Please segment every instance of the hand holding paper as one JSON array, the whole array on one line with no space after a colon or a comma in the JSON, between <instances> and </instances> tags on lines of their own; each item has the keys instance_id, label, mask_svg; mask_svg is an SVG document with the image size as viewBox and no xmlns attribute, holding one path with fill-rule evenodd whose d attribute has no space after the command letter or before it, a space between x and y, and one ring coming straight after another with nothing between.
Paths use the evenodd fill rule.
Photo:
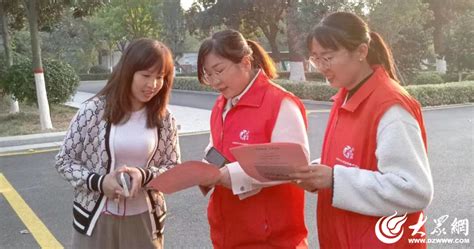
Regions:
<instances>
[{"instance_id":1,"label":"hand holding paper","mask_svg":"<svg viewBox=\"0 0 474 249\"><path fill-rule=\"evenodd\" d=\"M318 190L327 188L331 188L333 183L333 171L331 167L325 165L319 164L311 165L306 169L303 168L299 169L294 173L290 174L291 179L297 181L299 186L304 189L310 192L314 192Z\"/></svg>"},{"instance_id":2,"label":"hand holding paper","mask_svg":"<svg viewBox=\"0 0 474 249\"><path fill-rule=\"evenodd\" d=\"M301 144L291 143L266 143L264 144L259 144L247 145L233 148L230 150L240 164L243 170L250 176L262 182L267 182L277 180L291 180L290 174L297 172L297 169L308 168L309 161L308 156L304 148Z\"/></svg>"},{"instance_id":3,"label":"hand holding paper","mask_svg":"<svg viewBox=\"0 0 474 249\"><path fill-rule=\"evenodd\" d=\"M172 168L168 170L162 174L154 178L148 185L148 186L153 188L166 194L170 194L187 188L199 185L208 185L219 180L220 172L217 166L198 161L187 161Z\"/></svg>"}]
</instances>

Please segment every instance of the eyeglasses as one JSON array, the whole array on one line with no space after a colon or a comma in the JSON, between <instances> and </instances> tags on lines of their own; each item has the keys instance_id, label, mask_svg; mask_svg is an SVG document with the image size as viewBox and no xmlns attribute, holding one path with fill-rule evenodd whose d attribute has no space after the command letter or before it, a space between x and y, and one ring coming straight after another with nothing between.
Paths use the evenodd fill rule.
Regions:
<instances>
[{"instance_id":1,"label":"eyeglasses","mask_svg":"<svg viewBox=\"0 0 474 249\"><path fill-rule=\"evenodd\" d=\"M221 78L225 71L233 65L234 65L234 63L230 63L222 69L220 70L215 70L213 74L209 74L205 71L204 70L203 79L205 84L210 85L211 82L217 82L217 83L221 81Z\"/></svg>"},{"instance_id":2,"label":"eyeglasses","mask_svg":"<svg viewBox=\"0 0 474 249\"><path fill-rule=\"evenodd\" d=\"M339 51L335 51L332 55L328 56L318 57L314 55L310 56L309 58L309 62L313 67L319 71L330 68L333 65L335 65L339 63L342 56L337 56L338 54ZM348 52L344 50L343 50L341 51ZM339 54L343 54L341 53L339 53Z\"/></svg>"}]
</instances>

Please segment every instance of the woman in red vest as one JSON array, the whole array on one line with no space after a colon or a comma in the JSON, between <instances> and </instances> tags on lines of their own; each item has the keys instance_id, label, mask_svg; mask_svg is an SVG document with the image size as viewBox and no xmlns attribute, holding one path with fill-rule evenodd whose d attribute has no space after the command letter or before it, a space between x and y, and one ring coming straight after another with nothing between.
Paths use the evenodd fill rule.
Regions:
<instances>
[{"instance_id":1,"label":"woman in red vest","mask_svg":"<svg viewBox=\"0 0 474 249\"><path fill-rule=\"evenodd\" d=\"M352 13L337 12L328 16L321 21L308 36L308 46L310 53L310 61L327 79L332 86L338 88L339 92L333 97L334 103L330 113L324 139L320 163L293 175L301 187L310 192L318 192L317 221L320 248L426 248L426 243L410 243L410 238L426 238L422 210L428 206L433 197L433 184L426 149L426 135L420 105L398 83L390 50L378 34L369 30L368 25L359 17ZM397 227L391 226L398 221Z\"/></svg>"},{"instance_id":2,"label":"woman in red vest","mask_svg":"<svg viewBox=\"0 0 474 249\"><path fill-rule=\"evenodd\" d=\"M198 77L200 82L209 85L221 93L217 99L211 114L211 130L210 143L207 150L211 149L226 158L227 162L221 169L221 178L215 185L209 203L208 210L211 238L214 248L307 248L307 231L304 221L304 190L290 183L264 187L261 183L246 175L238 163L230 152L230 148L247 144L278 142L292 142L302 144L308 151L308 141L306 131L306 119L304 106L298 98L270 81L276 74L273 62L262 48L256 42L247 40L236 30L224 30L216 33L202 43L198 55Z\"/></svg>"}]
</instances>

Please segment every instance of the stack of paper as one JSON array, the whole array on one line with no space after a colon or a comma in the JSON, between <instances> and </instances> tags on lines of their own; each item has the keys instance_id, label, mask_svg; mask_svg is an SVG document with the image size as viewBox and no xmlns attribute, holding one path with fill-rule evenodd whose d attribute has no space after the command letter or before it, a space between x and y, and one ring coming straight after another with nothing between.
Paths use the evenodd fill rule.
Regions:
<instances>
[{"instance_id":1,"label":"stack of paper","mask_svg":"<svg viewBox=\"0 0 474 249\"><path fill-rule=\"evenodd\" d=\"M289 180L288 175L295 172L295 169L308 167L309 163L309 158L305 149L301 144L291 143L267 143L261 144L246 145L232 148L230 150L244 171L250 176L262 182L265 182L279 180Z\"/></svg>"}]
</instances>

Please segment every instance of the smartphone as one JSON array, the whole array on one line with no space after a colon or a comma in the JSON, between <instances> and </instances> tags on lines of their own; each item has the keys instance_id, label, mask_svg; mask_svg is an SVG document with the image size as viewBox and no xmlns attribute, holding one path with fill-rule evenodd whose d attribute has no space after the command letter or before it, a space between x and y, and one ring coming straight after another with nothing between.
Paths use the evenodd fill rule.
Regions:
<instances>
[{"instance_id":1,"label":"smartphone","mask_svg":"<svg viewBox=\"0 0 474 249\"><path fill-rule=\"evenodd\" d=\"M204 159L208 162L210 163L218 166L218 168L222 168L226 164L230 162L218 151L213 147L209 149L209 150L206 154L205 158Z\"/></svg>"},{"instance_id":2,"label":"smartphone","mask_svg":"<svg viewBox=\"0 0 474 249\"><path fill-rule=\"evenodd\" d=\"M130 175L127 173L121 172L118 177L119 178L118 181L120 185L121 185L124 192L124 196L127 197L131 196L130 195L131 186L131 182Z\"/></svg>"}]
</instances>

